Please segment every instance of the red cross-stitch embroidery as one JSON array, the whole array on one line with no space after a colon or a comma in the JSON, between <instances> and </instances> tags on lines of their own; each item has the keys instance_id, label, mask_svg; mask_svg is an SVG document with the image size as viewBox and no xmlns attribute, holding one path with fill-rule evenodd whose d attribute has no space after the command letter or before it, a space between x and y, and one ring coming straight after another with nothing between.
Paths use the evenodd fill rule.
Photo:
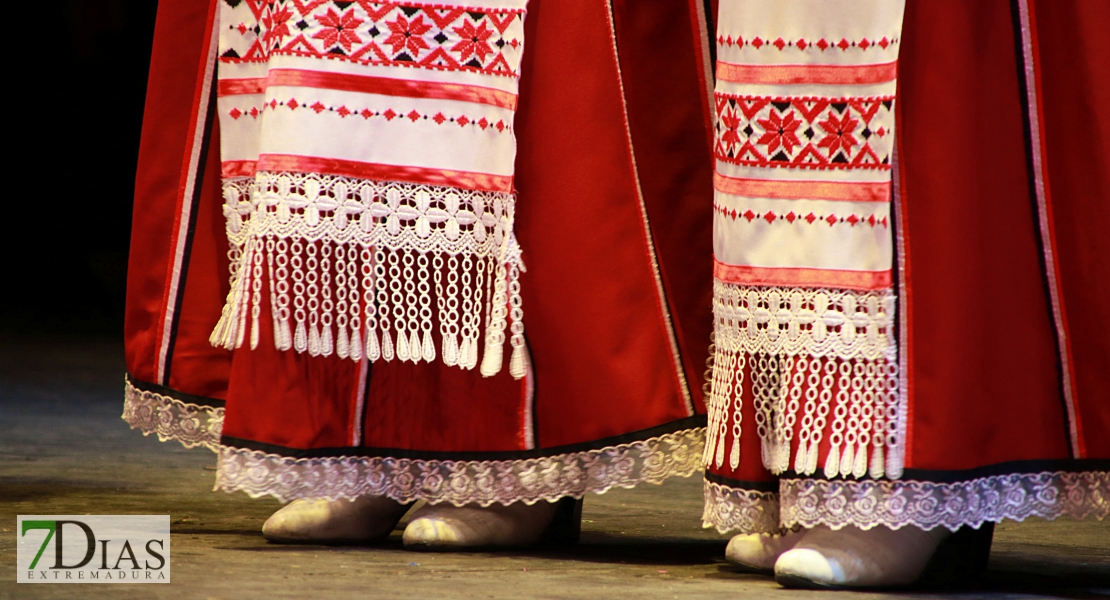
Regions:
<instances>
[{"instance_id":1,"label":"red cross-stitch embroidery","mask_svg":"<svg viewBox=\"0 0 1110 600\"><path fill-rule=\"evenodd\" d=\"M874 214L863 216L852 213L845 215L839 215L831 213L827 215L818 215L812 212L803 215L791 211L781 214L771 211L763 213L757 213L750 209L732 209L714 204L714 211L724 217L734 221L741 220L751 223L756 220L761 220L771 224L778 222L789 224L806 224L823 223L831 227L839 224L853 227L857 225L887 228L889 223L887 216L876 217Z\"/></svg>"},{"instance_id":2,"label":"red cross-stitch embroidery","mask_svg":"<svg viewBox=\"0 0 1110 600\"><path fill-rule=\"evenodd\" d=\"M291 99L287 101L272 99L260 105L242 108L234 107L226 112L233 119L248 117L256 119L266 111L272 111L282 106L294 111L300 108L307 108L318 114L326 112L336 114L343 118L354 115L366 120L378 117L391 121L401 115L413 122L422 121L431 121L439 125L446 123L463 127L470 126L481 130L495 129L500 133L512 130L512 124L500 119L494 121L485 117L472 118L462 115L456 117L445 115L441 112L426 114L410 110L407 114L388 109L384 111L377 111L366 108L352 108L345 105L335 106L327 106L318 101L311 103Z\"/></svg>"},{"instance_id":3,"label":"red cross-stitch embroidery","mask_svg":"<svg viewBox=\"0 0 1110 600\"><path fill-rule=\"evenodd\" d=\"M877 40L865 38L850 41L845 38L839 40L822 38L816 40L800 38L796 40L785 40L780 37L773 40L762 38L758 36L746 39L741 36L733 37L729 35L717 37L717 42L719 46L741 48L748 46L758 49L767 49L774 48L781 52L789 46L803 51L808 49L812 51L823 52L830 48L838 48L843 51L856 46L862 50L877 46L884 50L891 46L898 44L899 39L883 37Z\"/></svg>"},{"instance_id":4,"label":"red cross-stitch embroidery","mask_svg":"<svg viewBox=\"0 0 1110 600\"><path fill-rule=\"evenodd\" d=\"M817 169L843 169L852 168L889 169L892 144L889 127L894 96L842 99L820 98L779 98L728 95L717 93L715 99L717 117L715 153L717 160L738 165L764 167L795 167Z\"/></svg>"},{"instance_id":5,"label":"red cross-stitch embroidery","mask_svg":"<svg viewBox=\"0 0 1110 600\"><path fill-rule=\"evenodd\" d=\"M446 70L464 70L504 76L517 76L519 53L506 51L520 49L524 10L463 7L430 4L327 0L224 0L240 18L242 22L227 24L227 30L236 32L238 39L222 39L221 60L228 62L262 62L274 55L292 55L353 61L365 64L418 67Z\"/></svg>"}]
</instances>

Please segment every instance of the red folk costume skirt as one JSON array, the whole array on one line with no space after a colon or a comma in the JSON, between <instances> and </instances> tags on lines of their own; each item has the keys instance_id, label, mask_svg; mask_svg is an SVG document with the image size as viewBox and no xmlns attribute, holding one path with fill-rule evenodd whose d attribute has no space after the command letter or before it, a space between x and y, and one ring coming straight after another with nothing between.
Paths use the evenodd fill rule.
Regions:
<instances>
[{"instance_id":1,"label":"red folk costume skirt","mask_svg":"<svg viewBox=\"0 0 1110 600\"><path fill-rule=\"evenodd\" d=\"M479 503L549 500L692 474L700 467L706 419L701 385L711 327L709 61L703 11L682 3L634 10L623 2L528 2L484 1L462 4L226 0L218 3L160 2L138 175L128 287L126 420L145 433L218 452L217 489L289 499L385 495L400 501ZM290 223L308 217L388 237L394 217L402 234L448 235L444 228L419 230L420 218L456 223L455 236L472 235L482 218L515 253L485 270L486 283L487 318L501 310L500 341L512 338L502 359L486 338L482 368L476 364L476 325L465 350L456 328L446 343L436 302L404 306L405 285L437 284L475 276L480 267L458 268L455 254L416 251L400 243L379 253L375 243L261 234L253 243L236 237L255 218L274 218L281 209ZM307 196L306 171L331 190L327 203L293 205L290 195L266 204L285 176ZM280 129L266 130L252 156L243 157L243 128L297 118L308 123L291 143ZM309 280L280 279L276 269L313 260L317 295L293 288ZM386 304L401 309L384 315L399 321L425 309L433 316L403 331L365 318ZM332 282L331 308L341 301L339 276L356 292L342 311L324 321L325 276ZM378 150L455 163L411 166L372 158ZM340 134L303 137L317 122ZM498 212L472 198L497 193ZM469 198L470 222L462 219L457 195ZM426 128L418 145L401 126ZM327 143L342 157L312 158ZM352 201L360 216L336 223ZM319 319L296 314L302 300ZM463 134L476 146L453 148Z\"/></svg>"},{"instance_id":2,"label":"red folk costume skirt","mask_svg":"<svg viewBox=\"0 0 1110 600\"><path fill-rule=\"evenodd\" d=\"M1110 25L1110 4L1098 1L906 0L904 16L898 2L824 2L722 0L717 31L715 226L715 351L706 454L706 527L753 532L812 525L948 528L1036 516L1106 517L1110 510L1110 261L1110 167L1105 141L1110 135L1110 44L1103 33Z\"/></svg>"}]
</instances>

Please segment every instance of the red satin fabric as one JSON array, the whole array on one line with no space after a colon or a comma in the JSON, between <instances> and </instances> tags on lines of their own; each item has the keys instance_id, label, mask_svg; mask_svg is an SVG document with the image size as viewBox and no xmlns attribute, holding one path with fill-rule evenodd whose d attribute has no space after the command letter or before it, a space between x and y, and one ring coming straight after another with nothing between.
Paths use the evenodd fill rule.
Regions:
<instances>
[{"instance_id":1,"label":"red satin fabric","mask_svg":"<svg viewBox=\"0 0 1110 600\"><path fill-rule=\"evenodd\" d=\"M227 288L227 245L222 229L217 133L212 132L207 160L195 175L199 192L196 232L184 276L184 299L179 307L176 327L178 334L166 380L156 370L163 337L177 221L182 202L193 201L182 197L183 180L188 176L188 160L192 142L190 126L197 111L207 111L207 98L198 105L198 74L205 59L204 39L210 7L206 3L169 2L160 7L157 19L136 184L124 330L127 370L138 380L168 385L184 393L221 399L226 395L231 353L213 348L206 342L213 318L218 318Z\"/></svg>"},{"instance_id":2,"label":"red satin fabric","mask_svg":"<svg viewBox=\"0 0 1110 600\"><path fill-rule=\"evenodd\" d=\"M912 333L909 425L906 466L927 469L963 469L1012 460L1066 458L1068 453L1050 312L1045 292L1023 133L1023 116L1010 3L1003 0L981 2L909 2L906 11L899 84L901 159L904 173Z\"/></svg>"},{"instance_id":3,"label":"red satin fabric","mask_svg":"<svg viewBox=\"0 0 1110 600\"><path fill-rule=\"evenodd\" d=\"M1104 224L1110 223L1110 116L1106 109L1110 104L1110 40L1105 33L1110 25L1110 3L1099 0L1038 1L1033 4L1041 72L1039 92L1044 106L1043 129L1057 254L1072 357L1074 389L1082 450L1087 457L1110 457L1110 328L1110 240Z\"/></svg>"}]
</instances>

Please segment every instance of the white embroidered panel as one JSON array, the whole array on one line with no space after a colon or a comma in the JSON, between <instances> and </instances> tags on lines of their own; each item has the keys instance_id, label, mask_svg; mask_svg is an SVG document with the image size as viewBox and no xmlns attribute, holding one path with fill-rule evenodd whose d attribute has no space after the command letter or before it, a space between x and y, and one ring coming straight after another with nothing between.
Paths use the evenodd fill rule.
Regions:
<instances>
[{"instance_id":1,"label":"white embroidered panel","mask_svg":"<svg viewBox=\"0 0 1110 600\"><path fill-rule=\"evenodd\" d=\"M263 97L222 97L219 102L222 113L241 113L225 138L224 160L250 160L265 154L323 157L363 162L497 175L511 178L515 153L515 140L511 130L513 109L453 100L417 98L399 98L382 93L377 94L286 86L270 86ZM250 128L259 129L257 148L240 147L240 141L252 135ZM253 127L239 127L239 122L256 121Z\"/></svg>"},{"instance_id":2,"label":"white embroidered panel","mask_svg":"<svg viewBox=\"0 0 1110 600\"><path fill-rule=\"evenodd\" d=\"M524 267L513 232L515 139L513 129L523 37L524 0L456 2L352 3L332 0L240 1L221 3L218 109L220 115L225 208L232 249L232 290L211 341L229 348L260 343L261 329L270 328L276 348L352 359L433 361L468 369L479 366L486 377L501 371L505 340L514 348L508 367L515 378L526 372L519 276Z\"/></svg>"},{"instance_id":3,"label":"white embroidered panel","mask_svg":"<svg viewBox=\"0 0 1110 600\"><path fill-rule=\"evenodd\" d=\"M900 477L903 459L899 422L899 366L894 336L893 249L891 201L897 56L903 1L724 0L719 6L714 203L715 339L708 406L709 426L705 457L707 467L728 472L740 466L739 442L746 426L761 438L762 463L772 472L860 477ZM754 414L755 423L743 423L744 410Z\"/></svg>"},{"instance_id":4,"label":"white embroidered panel","mask_svg":"<svg viewBox=\"0 0 1110 600\"><path fill-rule=\"evenodd\" d=\"M782 200L762 198L744 198L719 193L714 204L714 254L719 261L731 265L755 265L763 267L799 267L861 271L889 271L892 263L892 242L889 204L872 202L841 202L822 200Z\"/></svg>"},{"instance_id":5,"label":"white embroidered panel","mask_svg":"<svg viewBox=\"0 0 1110 600\"><path fill-rule=\"evenodd\" d=\"M771 64L859 64L866 62L889 62L897 59L899 33L892 33L890 25L895 23L900 31L903 7L901 2L886 0L750 0L728 2L721 2L718 20L718 59L726 63Z\"/></svg>"}]
</instances>

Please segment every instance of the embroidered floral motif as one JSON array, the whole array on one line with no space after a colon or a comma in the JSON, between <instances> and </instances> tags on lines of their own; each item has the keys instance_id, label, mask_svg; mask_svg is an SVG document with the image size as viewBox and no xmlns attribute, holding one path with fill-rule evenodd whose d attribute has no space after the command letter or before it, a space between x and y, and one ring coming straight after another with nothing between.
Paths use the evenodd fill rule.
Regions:
<instances>
[{"instance_id":1,"label":"embroidered floral motif","mask_svg":"<svg viewBox=\"0 0 1110 600\"><path fill-rule=\"evenodd\" d=\"M225 446L219 448L216 488L229 492L242 491L253 497L272 496L282 501L304 498L325 498L331 500L369 495L387 496L401 502L424 500L434 503L448 502L457 506L474 503L486 506L495 503L507 504L520 501L530 504L542 500L552 501L565 496L581 497L587 493L602 493L614 487L632 487L641 483L661 483L671 476L688 476L698 470L705 430L699 428L675 432L646 440L587 451L523 460L481 461L419 460L396 458L372 458L352 457L295 459Z\"/></svg>"},{"instance_id":2,"label":"embroidered floral motif","mask_svg":"<svg viewBox=\"0 0 1110 600\"><path fill-rule=\"evenodd\" d=\"M717 160L730 164L759 167L789 167L813 169L870 169L889 170L893 141L890 123L893 113L893 96L841 99L819 98L776 98L760 96L741 96L717 93L715 99L717 117L715 155Z\"/></svg>"},{"instance_id":3,"label":"embroidered floral motif","mask_svg":"<svg viewBox=\"0 0 1110 600\"><path fill-rule=\"evenodd\" d=\"M141 390L135 387L130 380L125 379L125 400L122 418L134 428L140 429L144 435L157 434L160 441L174 440L189 448L201 446L214 450L218 447L225 412L222 407L201 406L189 403L154 392Z\"/></svg>"},{"instance_id":4,"label":"embroidered floral motif","mask_svg":"<svg viewBox=\"0 0 1110 600\"><path fill-rule=\"evenodd\" d=\"M221 60L228 62L264 62L277 54L353 61L364 64L419 67L443 70L473 71L493 75L516 76L523 33L523 10L439 5L435 4L328 0L224 0L241 20L225 25L226 31L238 33L238 40L224 39Z\"/></svg>"},{"instance_id":5,"label":"embroidered floral motif","mask_svg":"<svg viewBox=\"0 0 1110 600\"><path fill-rule=\"evenodd\" d=\"M714 528L722 534L737 530L746 533L780 533L784 530L779 523L779 507L778 494L774 492L765 492L728 487L705 480L703 488L704 493L703 528Z\"/></svg>"}]
</instances>

